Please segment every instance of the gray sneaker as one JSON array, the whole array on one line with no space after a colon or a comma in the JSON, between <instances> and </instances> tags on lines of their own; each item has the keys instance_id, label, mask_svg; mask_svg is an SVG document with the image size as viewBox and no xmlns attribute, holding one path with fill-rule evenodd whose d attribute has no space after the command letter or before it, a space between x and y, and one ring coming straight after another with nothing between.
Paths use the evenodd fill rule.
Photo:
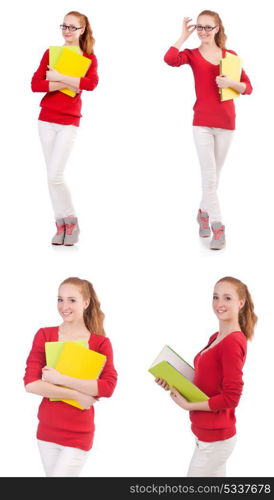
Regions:
<instances>
[{"instance_id":1,"label":"gray sneaker","mask_svg":"<svg viewBox=\"0 0 274 500\"><path fill-rule=\"evenodd\" d=\"M216 222L212 223L211 227L213 234L212 239L210 243L210 249L215 250L219 250L225 247L225 226L220 222Z\"/></svg>"},{"instance_id":2,"label":"gray sneaker","mask_svg":"<svg viewBox=\"0 0 274 500\"><path fill-rule=\"evenodd\" d=\"M65 223L64 219L57 219L56 222L57 231L55 235L53 237L51 243L54 245L63 245L64 241L65 233Z\"/></svg>"},{"instance_id":3,"label":"gray sneaker","mask_svg":"<svg viewBox=\"0 0 274 500\"><path fill-rule=\"evenodd\" d=\"M211 233L209 225L209 218L208 213L199 209L197 217L197 220L199 224L199 236L202 237L209 237Z\"/></svg>"},{"instance_id":4,"label":"gray sneaker","mask_svg":"<svg viewBox=\"0 0 274 500\"><path fill-rule=\"evenodd\" d=\"M78 242L79 234L80 230L79 229L78 222L76 217L66 217L65 219L64 217L65 227L65 232L64 245L67 246L71 246Z\"/></svg>"}]
</instances>

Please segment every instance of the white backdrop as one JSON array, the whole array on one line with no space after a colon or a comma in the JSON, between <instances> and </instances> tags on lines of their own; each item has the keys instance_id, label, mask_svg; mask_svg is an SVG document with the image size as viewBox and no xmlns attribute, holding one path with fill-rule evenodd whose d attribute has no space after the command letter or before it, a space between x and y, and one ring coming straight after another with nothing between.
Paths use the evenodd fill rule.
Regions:
<instances>
[{"instance_id":1,"label":"white backdrop","mask_svg":"<svg viewBox=\"0 0 274 500\"><path fill-rule=\"evenodd\" d=\"M147 369L166 342L190 362L219 326L211 310L212 289L216 280L226 275L238 277L249 285L259 319L255 339L250 345L244 372L244 393L237 411L238 443L228 465L229 476L272 476L273 420L273 224L272 220L273 162L273 101L270 96L273 77L270 66L271 22L274 7L270 1L261 0L259 13L245 2L158 0L98 0L29 2L14 1L2 8L2 74L1 81L2 163L1 174L2 256L1 375L2 387L1 434L2 476L43 476L35 439L39 397L25 393L22 380L26 359L35 333L40 327L56 325L59 321L56 306L57 287L64 278L74 275L89 279L94 284L106 316L106 329L113 345L119 382L112 398L96 404L96 431L94 445L84 472L88 476L185 476L194 447L188 414L175 405L161 388L157 387ZM163 63L164 52L180 37L182 16L195 16L205 8L217 10L223 19L228 37L227 47L237 51L254 86L254 94L237 99L237 131L221 178L220 195L227 232L227 249L218 253L209 251L204 243L199 241L195 219L200 195L200 172L192 137L193 76L189 67L171 68ZM63 44L58 27L65 13L73 9L86 13L90 19L96 40L95 52L99 62L100 86L92 93L83 93L83 117L67 173L81 228L80 244L73 248L55 248L50 245L54 224L47 189L44 163L37 133L37 120L42 94L32 94L29 81L48 45ZM185 45L191 48L198 45L195 33Z\"/></svg>"}]
</instances>

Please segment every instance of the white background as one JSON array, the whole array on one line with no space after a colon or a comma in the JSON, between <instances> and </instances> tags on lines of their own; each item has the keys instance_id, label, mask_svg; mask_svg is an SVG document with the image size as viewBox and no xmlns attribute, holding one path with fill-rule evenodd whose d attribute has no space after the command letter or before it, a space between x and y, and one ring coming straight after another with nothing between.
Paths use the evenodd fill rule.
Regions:
<instances>
[{"instance_id":1,"label":"white background","mask_svg":"<svg viewBox=\"0 0 274 500\"><path fill-rule=\"evenodd\" d=\"M41 327L59 324L56 299L58 285L66 277L75 275L92 280L106 315L106 331L113 345L119 381L112 399L102 399L96 406L96 429L94 445L84 472L88 476L185 476L194 447L188 414L174 404L166 393L155 384L147 369L166 342L190 362L219 326L211 310L212 290L216 280L226 275L238 277L249 285L259 319L254 341L250 344L244 372L244 391L237 413L238 444L228 464L228 476L273 476L273 470L273 220L273 111L271 61L273 7L270 1L263 0L255 10L248 2L233 1L126 0L60 1L16 2L2 7L1 148L2 163L1 174L1 293L1 434L2 476L43 476L35 439L39 398L25 393L22 380L27 356L35 333ZM222 17L228 36L227 47L238 52L254 87L254 94L237 99L237 131L223 171L220 189L220 197L227 234L227 249L218 253L209 251L205 242L199 240L195 220L200 194L200 172L192 137L193 76L189 67L172 68L163 63L164 52L180 37L182 16L195 16L205 8L217 10ZM37 120L42 94L32 94L29 81L48 45L63 44L58 26L71 8L88 14L96 39L95 52L98 58L100 81L96 91L83 94L83 116L77 139L66 173L80 222L81 236L79 244L72 248L55 248L49 244L54 231L54 220L47 190L45 168L37 132ZM199 44L194 33L185 46L192 48Z\"/></svg>"}]
</instances>

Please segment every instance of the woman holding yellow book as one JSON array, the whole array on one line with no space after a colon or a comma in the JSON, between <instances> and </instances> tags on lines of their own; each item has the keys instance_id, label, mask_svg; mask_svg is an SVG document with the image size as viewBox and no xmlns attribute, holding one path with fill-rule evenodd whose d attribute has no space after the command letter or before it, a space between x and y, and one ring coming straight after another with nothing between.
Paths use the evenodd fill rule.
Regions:
<instances>
[{"instance_id":1,"label":"woman holding yellow book","mask_svg":"<svg viewBox=\"0 0 274 500\"><path fill-rule=\"evenodd\" d=\"M253 337L254 329L257 319L254 310L253 302L247 286L238 279L231 277L226 277L219 280L214 287L213 298L213 310L219 320L219 330L210 337L208 343L194 358L194 384L210 398L206 401L196 402L189 402L173 387L170 394L172 400L183 409L190 412L191 428L196 440L195 450L188 471L187 477L224 477L226 473L226 463L236 443L236 423L235 410L241 397L243 385L242 372L246 357L247 341ZM168 391L170 387L164 380L157 378L156 382Z\"/></svg>"},{"instance_id":2,"label":"woman holding yellow book","mask_svg":"<svg viewBox=\"0 0 274 500\"><path fill-rule=\"evenodd\" d=\"M193 71L197 98L194 107L193 131L195 144L201 168L202 184L202 197L197 217L199 225L199 236L204 237L209 237L212 231L211 249L217 250L225 247L225 229L222 219L217 191L221 169L223 165L232 140L235 124L235 108L233 99L222 101L220 93L224 89L233 89L235 95L252 93L252 87L249 79L243 69L239 81L238 81L220 73L220 61L224 58L236 56L236 53L225 48L226 37L222 21L218 13L208 10L199 13L196 24L191 24L192 20L188 17L184 17L181 37L169 48L163 60L169 65L176 67L186 64L190 65ZM200 44L198 48L179 51L181 47L196 29Z\"/></svg>"},{"instance_id":3,"label":"woman holding yellow book","mask_svg":"<svg viewBox=\"0 0 274 500\"><path fill-rule=\"evenodd\" d=\"M104 317L98 299L91 283L78 278L68 278L60 284L58 295L58 311L63 321L60 326L43 328L39 329L34 338L33 345L27 360L24 381L26 391L43 397L38 414L39 423L37 431L37 436L39 449L46 476L51 477L61 476L66 477L79 476L93 442L94 434L94 410L93 406L99 397L110 397L115 389L117 378L117 374L113 364L113 356L111 343L105 335L103 324ZM60 372L52 367L46 366L46 356L45 351L46 343L64 343L64 347L73 345L86 351L87 347L79 346L79 341L86 343L93 355L100 353L105 361L99 378L87 379L70 376L66 370ZM61 361L62 351L59 360Z\"/></svg>"},{"instance_id":4,"label":"woman holding yellow book","mask_svg":"<svg viewBox=\"0 0 274 500\"><path fill-rule=\"evenodd\" d=\"M60 27L65 41L64 47L59 47L61 50L60 57L57 61L57 66L50 67L50 50L48 49L44 54L37 70L33 76L31 85L34 92L47 92L40 103L41 109L38 120L38 129L47 168L48 186L56 222L57 231L52 240L52 244L70 246L78 242L79 232L79 226L69 190L64 180L64 170L70 154L80 122L81 114L81 94L83 90L89 91L94 90L98 83L97 62L93 47L95 42L89 20L85 15L75 11L71 11L65 17L63 23ZM63 64L59 63L62 58Z\"/></svg>"}]
</instances>

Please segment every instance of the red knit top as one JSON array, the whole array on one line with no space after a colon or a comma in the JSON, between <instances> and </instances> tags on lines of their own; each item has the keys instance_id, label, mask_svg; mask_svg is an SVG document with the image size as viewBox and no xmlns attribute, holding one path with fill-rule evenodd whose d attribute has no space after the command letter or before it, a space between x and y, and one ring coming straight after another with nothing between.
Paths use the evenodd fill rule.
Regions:
<instances>
[{"instance_id":1,"label":"red knit top","mask_svg":"<svg viewBox=\"0 0 274 500\"><path fill-rule=\"evenodd\" d=\"M187 49L180 51L175 47L170 47L164 57L165 62L171 66L180 66L184 64L189 64L192 69L195 83L196 101L193 107L194 111L193 126L199 126L214 127L228 129L235 129L235 109L234 100L222 101L220 99L219 89L216 83L216 77L220 74L219 65L212 64L204 58L198 48L194 49ZM246 89L244 94L251 94L252 88L249 78L243 69L240 80L246 84ZM231 50L223 49L222 57L228 52L238 55Z\"/></svg>"},{"instance_id":2,"label":"red knit top","mask_svg":"<svg viewBox=\"0 0 274 500\"><path fill-rule=\"evenodd\" d=\"M61 401L50 401L49 398L43 398L39 408L38 415L39 423L37 431L37 439L58 444L82 449L88 451L92 446L94 435L94 406L86 410L79 409ZM42 368L46 365L45 350L45 342L58 341L58 327L50 327L46 328L42 328L36 333L30 353L27 359L24 381L25 385L36 380L40 380L42 376ZM91 333L89 341L89 348L102 354L106 355L107 359L103 370L98 382L98 397L110 397L115 389L117 378L117 373L113 364L113 356L111 343L107 337Z\"/></svg>"},{"instance_id":3,"label":"red knit top","mask_svg":"<svg viewBox=\"0 0 274 500\"><path fill-rule=\"evenodd\" d=\"M227 439L233 436L236 432L236 425L235 408L238 404L241 396L243 387L242 372L243 366L246 358L247 344L247 340L242 331L235 331L228 335L221 341L205 352L203 352L215 339L219 332L213 334L210 338L207 346L197 354L194 360L194 366L195 370L194 383L211 398L208 401L211 411L190 411L190 419L192 423L192 430L199 440L209 442Z\"/></svg>"},{"instance_id":4,"label":"red knit top","mask_svg":"<svg viewBox=\"0 0 274 500\"><path fill-rule=\"evenodd\" d=\"M41 110L38 120L61 124L79 126L81 116L81 109L82 105L81 96L82 90L94 90L98 83L97 64L96 55L83 53L83 55L91 60L91 64L85 77L80 78L80 92L75 95L75 97L71 97L59 91L49 92L49 80L46 80L46 71L48 70L49 60L49 49L47 49L42 58L39 66L32 78L31 87L33 92L47 92L40 102Z\"/></svg>"}]
</instances>

